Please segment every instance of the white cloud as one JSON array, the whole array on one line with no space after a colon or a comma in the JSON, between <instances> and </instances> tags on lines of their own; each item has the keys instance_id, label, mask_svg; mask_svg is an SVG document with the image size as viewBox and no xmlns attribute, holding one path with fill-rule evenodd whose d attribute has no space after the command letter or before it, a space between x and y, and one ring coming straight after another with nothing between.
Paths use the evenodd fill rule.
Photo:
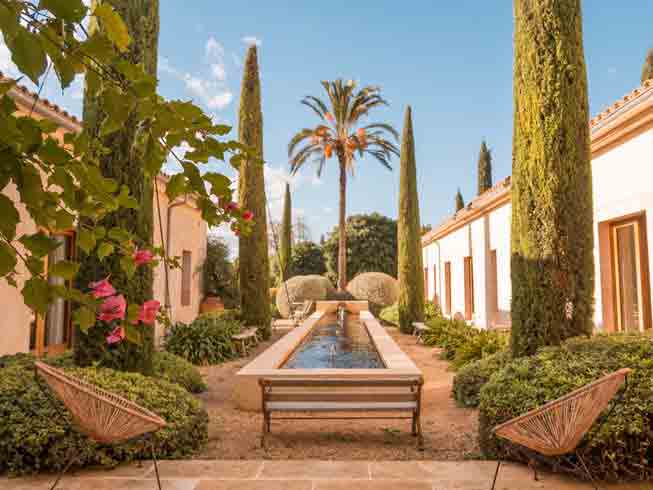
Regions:
<instances>
[{"instance_id":1,"label":"white cloud","mask_svg":"<svg viewBox=\"0 0 653 490\"><path fill-rule=\"evenodd\" d=\"M249 46L253 45L257 46L257 47L262 45L262 40L254 36L245 36L241 38L242 42Z\"/></svg>"},{"instance_id":2,"label":"white cloud","mask_svg":"<svg viewBox=\"0 0 653 490\"><path fill-rule=\"evenodd\" d=\"M323 208L323 212L326 214L329 214L333 212L333 208L327 206Z\"/></svg>"},{"instance_id":3,"label":"white cloud","mask_svg":"<svg viewBox=\"0 0 653 490\"><path fill-rule=\"evenodd\" d=\"M224 81L226 78L226 70L224 64L220 63L213 63L215 64L211 64L211 72L213 76L213 77L220 81Z\"/></svg>"},{"instance_id":4,"label":"white cloud","mask_svg":"<svg viewBox=\"0 0 653 490\"><path fill-rule=\"evenodd\" d=\"M205 47L205 51L207 59L210 60L218 58L222 58L224 55L224 48L221 43L220 43L212 36L210 36L206 43Z\"/></svg>"},{"instance_id":5,"label":"white cloud","mask_svg":"<svg viewBox=\"0 0 653 490\"><path fill-rule=\"evenodd\" d=\"M233 93L228 90L222 93L212 96L207 100L207 106L211 109L217 109L219 110L223 109L229 105L233 99Z\"/></svg>"}]
</instances>

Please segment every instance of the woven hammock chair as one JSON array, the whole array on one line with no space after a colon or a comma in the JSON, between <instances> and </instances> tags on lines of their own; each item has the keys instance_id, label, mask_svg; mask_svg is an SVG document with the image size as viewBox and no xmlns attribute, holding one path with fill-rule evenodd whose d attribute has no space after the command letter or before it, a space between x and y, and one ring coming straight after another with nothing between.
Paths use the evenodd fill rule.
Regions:
<instances>
[{"instance_id":1,"label":"woven hammock chair","mask_svg":"<svg viewBox=\"0 0 653 490\"><path fill-rule=\"evenodd\" d=\"M497 426L492 430L495 435L546 456L560 456L574 451L586 433L626 381L631 369L624 368L601 378L562 397ZM580 454L575 453L589 479L597 487ZM501 463L499 459L496 470L492 490L494 488Z\"/></svg>"},{"instance_id":2,"label":"woven hammock chair","mask_svg":"<svg viewBox=\"0 0 653 490\"><path fill-rule=\"evenodd\" d=\"M37 383L40 376L69 411L76 427L81 433L98 442L106 444L117 444L139 437L151 434L165 427L166 423L162 418L148 410L124 398L82 380L73 377L60 370L39 361L35 363ZM65 472L71 467L76 458L75 454L59 474L50 490L54 490ZM159 489L161 488L153 443L149 440Z\"/></svg>"}]
</instances>

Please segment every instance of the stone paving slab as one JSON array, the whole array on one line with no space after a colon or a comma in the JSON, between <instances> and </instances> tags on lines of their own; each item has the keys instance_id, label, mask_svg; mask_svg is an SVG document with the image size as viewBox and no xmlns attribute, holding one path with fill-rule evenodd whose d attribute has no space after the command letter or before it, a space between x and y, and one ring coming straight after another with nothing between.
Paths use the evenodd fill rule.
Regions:
<instances>
[{"instance_id":1,"label":"stone paving slab","mask_svg":"<svg viewBox=\"0 0 653 490\"><path fill-rule=\"evenodd\" d=\"M267 460L263 461L245 460L228 461L218 460L172 460L159 462L163 490L439 490L489 490L497 463L489 461L363 461ZM58 485L57 490L156 490L154 467L149 463L124 465L114 470L82 471L69 475ZM529 490L544 489L567 490L591 490L591 485L560 475L542 473L538 482L533 480L531 471L523 465L504 463L501 468L496 490ZM42 475L32 478L0 479L0 490L36 490L49 489L54 479L54 475ZM601 485L605 490L653 490L653 482L623 485Z\"/></svg>"}]
</instances>

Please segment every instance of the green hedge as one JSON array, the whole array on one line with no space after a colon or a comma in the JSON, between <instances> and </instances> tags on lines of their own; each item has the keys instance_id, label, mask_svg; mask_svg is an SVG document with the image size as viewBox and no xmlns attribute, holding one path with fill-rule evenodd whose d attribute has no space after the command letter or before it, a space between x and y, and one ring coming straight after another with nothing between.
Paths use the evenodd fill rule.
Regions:
<instances>
[{"instance_id":1,"label":"green hedge","mask_svg":"<svg viewBox=\"0 0 653 490\"><path fill-rule=\"evenodd\" d=\"M0 472L15 475L58 470L67 462L71 450L80 450L78 466L96 465L111 467L121 462L150 458L149 449L140 440L112 447L95 443L72 428L69 413L57 399L53 404L37 385L34 378L33 359L29 356L16 356L12 359L1 359L0 377ZM151 410L165 419L168 425L152 437L159 458L178 458L192 455L207 442L208 416L201 404L181 386L158 379L145 377L139 374L120 372L104 368L64 368L71 374L110 391L114 392Z\"/></svg>"},{"instance_id":2,"label":"green hedge","mask_svg":"<svg viewBox=\"0 0 653 490\"><path fill-rule=\"evenodd\" d=\"M398 326L399 322L398 303L393 304L393 305L383 308L378 317L384 322L391 325ZM441 318L441 311L439 305L430 301L425 301L425 310L424 314L425 322Z\"/></svg>"},{"instance_id":3,"label":"green hedge","mask_svg":"<svg viewBox=\"0 0 653 490\"><path fill-rule=\"evenodd\" d=\"M471 362L459 370L453 380L452 391L453 396L458 406L465 407L477 407L479 403L480 391L482 387L486 384L492 375L507 364L511 359L510 351L504 350L475 361Z\"/></svg>"},{"instance_id":4,"label":"green hedge","mask_svg":"<svg viewBox=\"0 0 653 490\"><path fill-rule=\"evenodd\" d=\"M173 326L165 339L165 349L170 352L194 364L199 365L217 364L238 357L238 350L230 338L241 331L242 324L235 320L205 316L197 319L188 325L180 323Z\"/></svg>"},{"instance_id":5,"label":"green hedge","mask_svg":"<svg viewBox=\"0 0 653 490\"><path fill-rule=\"evenodd\" d=\"M191 393L201 393L209 389L196 367L181 357L169 352L162 351L154 353L153 364L154 376L180 385Z\"/></svg>"},{"instance_id":6,"label":"green hedge","mask_svg":"<svg viewBox=\"0 0 653 490\"><path fill-rule=\"evenodd\" d=\"M558 347L543 348L533 356L515 360L493 375L480 392L480 443L485 456L519 460L523 458L512 445L493 436L490 429L501 423L566 394L608 373L627 367L634 369L628 381L629 388L623 401L617 404L607 420L608 409L603 413L598 422L593 426L579 446L579 451L595 477L611 480L644 480L653 478L653 377L653 342L650 338L634 335L598 336L591 339L573 339ZM543 458L547 466L582 476L580 472L563 458Z\"/></svg>"},{"instance_id":7,"label":"green hedge","mask_svg":"<svg viewBox=\"0 0 653 490\"><path fill-rule=\"evenodd\" d=\"M437 317L426 322L429 329L423 336L425 345L436 346L442 348L441 358L452 362L453 369L459 369L474 361L507 349L508 343L508 337L504 334L495 331L481 330L469 325L464 321L441 317Z\"/></svg>"}]
</instances>

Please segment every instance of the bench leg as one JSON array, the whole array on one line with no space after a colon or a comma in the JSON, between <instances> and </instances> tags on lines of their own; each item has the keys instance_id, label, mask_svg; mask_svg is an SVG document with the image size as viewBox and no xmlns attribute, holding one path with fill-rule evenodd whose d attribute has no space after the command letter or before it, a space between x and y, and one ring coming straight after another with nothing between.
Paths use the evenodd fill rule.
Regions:
<instances>
[{"instance_id":1,"label":"bench leg","mask_svg":"<svg viewBox=\"0 0 653 490\"><path fill-rule=\"evenodd\" d=\"M412 436L416 436L418 435L417 428L417 413L415 412L413 412L412 423L412 427L411 432Z\"/></svg>"},{"instance_id":2,"label":"bench leg","mask_svg":"<svg viewBox=\"0 0 653 490\"><path fill-rule=\"evenodd\" d=\"M421 418L419 412L416 419L417 427L417 428L418 450L423 451L424 449L424 440L421 425Z\"/></svg>"},{"instance_id":3,"label":"bench leg","mask_svg":"<svg viewBox=\"0 0 653 490\"><path fill-rule=\"evenodd\" d=\"M261 442L261 446L264 450L266 447L266 435L268 431L267 414L264 410L263 415L262 429Z\"/></svg>"}]
</instances>

